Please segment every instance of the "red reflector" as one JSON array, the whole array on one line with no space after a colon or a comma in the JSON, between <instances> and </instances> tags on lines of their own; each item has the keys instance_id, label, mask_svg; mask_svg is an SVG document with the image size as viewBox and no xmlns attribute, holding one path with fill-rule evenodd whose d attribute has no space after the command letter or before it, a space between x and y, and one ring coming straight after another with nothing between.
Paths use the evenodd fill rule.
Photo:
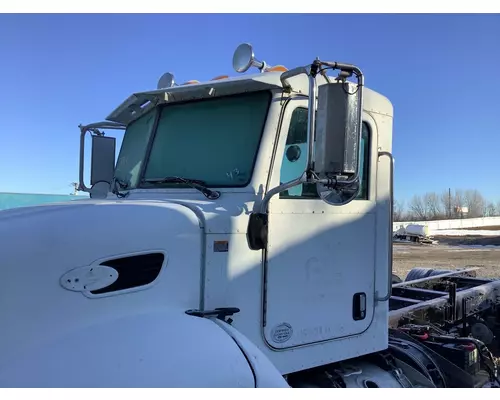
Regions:
<instances>
[{"instance_id":1,"label":"red reflector","mask_svg":"<svg viewBox=\"0 0 500 400\"><path fill-rule=\"evenodd\" d=\"M427 340L429 337L428 333L424 333L423 335L416 335L418 339L419 338L421 340Z\"/></svg>"},{"instance_id":2,"label":"red reflector","mask_svg":"<svg viewBox=\"0 0 500 400\"><path fill-rule=\"evenodd\" d=\"M461 347L466 351L471 352L475 350L476 348L477 347L473 344L466 344L462 346Z\"/></svg>"}]
</instances>

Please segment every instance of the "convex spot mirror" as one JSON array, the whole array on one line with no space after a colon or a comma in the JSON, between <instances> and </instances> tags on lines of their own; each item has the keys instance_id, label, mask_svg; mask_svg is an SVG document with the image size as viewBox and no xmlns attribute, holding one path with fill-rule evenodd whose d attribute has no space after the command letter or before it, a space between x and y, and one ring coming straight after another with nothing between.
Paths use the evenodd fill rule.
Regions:
<instances>
[{"instance_id":1,"label":"convex spot mirror","mask_svg":"<svg viewBox=\"0 0 500 400\"><path fill-rule=\"evenodd\" d=\"M91 187L89 193L91 198L99 199L103 199L107 197L107 196L110 191L111 185L107 182L100 181L102 182L98 182Z\"/></svg>"},{"instance_id":2,"label":"convex spot mirror","mask_svg":"<svg viewBox=\"0 0 500 400\"><path fill-rule=\"evenodd\" d=\"M253 66L258 68L262 70L265 67L265 63L255 59L254 51L251 45L247 43L243 43L238 46L233 55L233 68L236 72L241 73L246 72L249 68Z\"/></svg>"}]
</instances>

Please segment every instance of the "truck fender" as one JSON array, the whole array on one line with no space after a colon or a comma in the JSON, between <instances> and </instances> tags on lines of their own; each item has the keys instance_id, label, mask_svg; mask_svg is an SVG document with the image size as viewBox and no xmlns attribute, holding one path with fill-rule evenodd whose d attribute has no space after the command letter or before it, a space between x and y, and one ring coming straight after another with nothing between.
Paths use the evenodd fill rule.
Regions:
<instances>
[{"instance_id":1,"label":"truck fender","mask_svg":"<svg viewBox=\"0 0 500 400\"><path fill-rule=\"evenodd\" d=\"M201 388L255 388L254 373L245 355L236 343L227 333L211 320L185 315L184 310L163 309L141 314L130 314L124 317L112 317L101 315L92 320L82 319L77 326L66 327L63 318L42 332L34 332L35 340L29 346L26 342L9 343L16 350L7 358L0 359L0 387L50 387L73 388L133 387L144 388L152 387ZM255 361L259 375L263 369Z\"/></svg>"},{"instance_id":2,"label":"truck fender","mask_svg":"<svg viewBox=\"0 0 500 400\"><path fill-rule=\"evenodd\" d=\"M290 388L290 387L280 372L264 353L253 343L245 336L232 326L220 320L214 320L216 324L220 326L228 335L232 337L246 357L253 370L257 388Z\"/></svg>"}]
</instances>

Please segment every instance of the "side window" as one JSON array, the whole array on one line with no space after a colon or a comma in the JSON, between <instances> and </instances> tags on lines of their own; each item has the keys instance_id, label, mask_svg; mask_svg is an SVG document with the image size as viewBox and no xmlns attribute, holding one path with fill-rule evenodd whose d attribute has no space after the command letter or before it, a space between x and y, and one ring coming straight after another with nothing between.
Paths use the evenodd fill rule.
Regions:
<instances>
[{"instance_id":1,"label":"side window","mask_svg":"<svg viewBox=\"0 0 500 400\"><path fill-rule=\"evenodd\" d=\"M284 183L298 177L304 170L306 166L308 141L307 134L307 108L300 107L295 109L292 114L280 171L280 183ZM366 123L363 123L362 139L361 144L361 161L360 165L361 173L361 189L357 200L368 200L369 175L370 153L370 136L369 129ZM319 198L315 184L304 184L292 188L287 191L280 193L280 198L287 199L315 199Z\"/></svg>"}]
</instances>

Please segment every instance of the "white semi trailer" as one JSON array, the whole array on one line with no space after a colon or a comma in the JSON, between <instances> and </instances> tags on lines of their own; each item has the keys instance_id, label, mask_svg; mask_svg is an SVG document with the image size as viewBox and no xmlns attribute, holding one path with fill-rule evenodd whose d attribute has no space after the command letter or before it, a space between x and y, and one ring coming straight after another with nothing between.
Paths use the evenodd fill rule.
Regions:
<instances>
[{"instance_id":1,"label":"white semi trailer","mask_svg":"<svg viewBox=\"0 0 500 400\"><path fill-rule=\"evenodd\" d=\"M498 281L474 279L467 271L413 271L412 280L392 284L392 146L393 107L387 98L365 87L362 71L354 65L316 60L305 66L289 70L256 60L251 46L243 43L236 51L232 61L237 73L258 67L259 73L177 85L169 72L160 79L157 90L132 94L102 122L81 127L80 190L91 193L88 200L0 211L1 258L0 306L0 386L23 387L489 387L497 385L495 356L498 350ZM84 185L85 134L92 134L91 185ZM115 166L115 139L103 133L117 128L126 131Z\"/></svg>"}]
</instances>

